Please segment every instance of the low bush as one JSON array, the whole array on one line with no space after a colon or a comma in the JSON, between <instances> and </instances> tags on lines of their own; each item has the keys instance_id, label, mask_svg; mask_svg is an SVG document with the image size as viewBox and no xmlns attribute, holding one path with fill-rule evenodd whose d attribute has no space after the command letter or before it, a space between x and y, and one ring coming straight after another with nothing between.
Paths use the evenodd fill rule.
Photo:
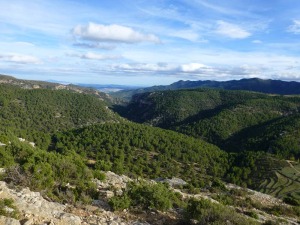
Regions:
<instances>
[{"instance_id":1,"label":"low bush","mask_svg":"<svg viewBox=\"0 0 300 225\"><path fill-rule=\"evenodd\" d=\"M126 194L125 194L121 196L115 196L109 199L109 204L111 207L113 211L118 211L129 208L131 205L131 201L130 197Z\"/></svg>"},{"instance_id":2,"label":"low bush","mask_svg":"<svg viewBox=\"0 0 300 225\"><path fill-rule=\"evenodd\" d=\"M284 198L283 201L288 204L295 206L300 206L300 201L290 196L288 196Z\"/></svg>"},{"instance_id":3,"label":"low bush","mask_svg":"<svg viewBox=\"0 0 300 225\"><path fill-rule=\"evenodd\" d=\"M19 215L19 211L18 210L14 204L14 201L12 199L4 198L5 199L0 199L0 215L13 218L18 219Z\"/></svg>"},{"instance_id":4,"label":"low bush","mask_svg":"<svg viewBox=\"0 0 300 225\"><path fill-rule=\"evenodd\" d=\"M244 213L246 215L255 219L259 219L258 215L256 215L258 214L253 211L248 211Z\"/></svg>"},{"instance_id":5,"label":"low bush","mask_svg":"<svg viewBox=\"0 0 300 225\"><path fill-rule=\"evenodd\" d=\"M196 199L190 199L186 208L186 218L188 221L192 219L197 221L196 225L216 224L220 225L231 224L238 225L242 224L247 225L258 224L255 220L248 219L242 216L237 213L232 209L219 204L212 203L211 201L203 199L200 200Z\"/></svg>"},{"instance_id":6,"label":"low bush","mask_svg":"<svg viewBox=\"0 0 300 225\"><path fill-rule=\"evenodd\" d=\"M298 218L300 215L300 207L298 206L294 206L278 205L280 206L275 206L266 209L268 212L273 214L277 216L284 215L288 216L293 217L297 216Z\"/></svg>"},{"instance_id":7,"label":"low bush","mask_svg":"<svg viewBox=\"0 0 300 225\"><path fill-rule=\"evenodd\" d=\"M99 179L97 180L104 181L106 178L105 172L104 174L102 171L98 170L94 170L93 173L94 178Z\"/></svg>"},{"instance_id":8,"label":"low bush","mask_svg":"<svg viewBox=\"0 0 300 225\"><path fill-rule=\"evenodd\" d=\"M180 196L169 189L166 185L161 183L154 184L150 183L143 182L139 183L133 183L129 184L127 189L122 196L116 196L110 199L109 203L114 210L118 210L128 208L130 207L146 209L155 209L165 211L173 207L184 204L180 201Z\"/></svg>"}]
</instances>

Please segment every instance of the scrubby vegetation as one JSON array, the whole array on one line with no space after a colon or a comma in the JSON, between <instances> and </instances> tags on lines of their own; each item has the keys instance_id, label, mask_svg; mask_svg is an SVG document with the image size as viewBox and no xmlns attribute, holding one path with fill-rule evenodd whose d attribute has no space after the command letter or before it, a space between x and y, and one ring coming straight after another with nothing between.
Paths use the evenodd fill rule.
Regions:
<instances>
[{"instance_id":1,"label":"scrubby vegetation","mask_svg":"<svg viewBox=\"0 0 300 225\"><path fill-rule=\"evenodd\" d=\"M19 211L14 204L14 201L12 199L4 198L5 199L0 199L0 216L4 216L13 218L18 219L19 215Z\"/></svg>"},{"instance_id":2,"label":"scrubby vegetation","mask_svg":"<svg viewBox=\"0 0 300 225\"><path fill-rule=\"evenodd\" d=\"M220 204L212 203L211 201L203 199L200 200L196 199L190 199L187 206L186 211L186 217L189 219L195 219L197 225L216 224L228 224L228 223L237 225L242 224L254 224L260 224L255 221L241 216L232 209L228 207L226 207Z\"/></svg>"},{"instance_id":3,"label":"scrubby vegetation","mask_svg":"<svg viewBox=\"0 0 300 225\"><path fill-rule=\"evenodd\" d=\"M131 207L146 209L154 209L158 210L165 211L179 205L182 205L183 203L180 198L180 194L176 195L173 191L169 190L164 184L160 183L154 184L156 183L150 183L143 182L139 183L131 183L124 192L121 196L116 196L110 199L109 203L114 210L120 210L127 209Z\"/></svg>"},{"instance_id":4,"label":"scrubby vegetation","mask_svg":"<svg viewBox=\"0 0 300 225\"><path fill-rule=\"evenodd\" d=\"M209 192L211 197L221 204L215 204L208 200L196 199L185 200L180 194L175 194L166 184L141 182L130 184L121 195L116 194L108 201L113 210L131 209L167 211L171 208L185 208L184 222L188 223L194 220L199 224L256 224L257 214L251 208L261 209L277 215L285 214L294 217L299 217L299 175L300 167L298 162L300 149L299 139L300 121L299 117L300 97L273 96L242 91L232 91L200 89L147 93L135 96L127 108L123 109L128 118L146 124L139 124L127 121L108 109L105 103L94 96L70 92L66 90L29 90L7 85L0 85L0 167L7 168L0 178L11 184L28 187L55 201L72 204L87 204L100 197L93 179L105 180L105 174L101 171L112 171L118 174L125 174L132 178L150 179L180 177L189 184L180 187L183 192L195 194L202 192ZM290 206L266 208L244 196L243 191L227 190L224 181L251 188L282 198ZM6 200L0 203L0 212L4 215L3 207L14 207ZM243 212L237 212L230 207L242 208Z\"/></svg>"},{"instance_id":5,"label":"scrubby vegetation","mask_svg":"<svg viewBox=\"0 0 300 225\"><path fill-rule=\"evenodd\" d=\"M93 172L85 165L85 160L74 153L70 152L67 154L60 154L53 152L47 152L38 148L34 148L27 143L22 143L16 138L11 137L10 145L0 147L0 152L3 157L1 160L1 164L7 168L5 173L2 178L6 181L15 185L19 185L30 188L36 191L42 191L44 194L53 199L60 202L64 202L73 203L81 201L91 200L95 191L95 185L90 181L93 177ZM68 188L68 184L76 188ZM9 159L9 161L5 161L2 159Z\"/></svg>"}]
</instances>

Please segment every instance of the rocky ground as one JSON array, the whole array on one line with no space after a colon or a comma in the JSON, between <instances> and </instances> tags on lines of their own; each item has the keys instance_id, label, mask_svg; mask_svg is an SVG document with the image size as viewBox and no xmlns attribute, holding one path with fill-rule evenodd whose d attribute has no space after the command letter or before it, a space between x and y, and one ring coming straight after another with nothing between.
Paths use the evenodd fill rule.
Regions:
<instances>
[{"instance_id":1,"label":"rocky ground","mask_svg":"<svg viewBox=\"0 0 300 225\"><path fill-rule=\"evenodd\" d=\"M27 187L19 190L14 187L10 187L4 182L0 181L0 199L13 199L15 205L19 212L20 216L19 220L2 216L0 216L0 225L82 225L86 224L93 225L145 225L149 224L146 220L155 221L155 224L163 224L171 218L162 213L154 211L150 213L140 212L130 213L126 210L117 214L110 211L108 204L104 201L100 200L95 200L92 205L79 208L48 201L41 196L39 192L32 192ZM118 191L125 187L127 182L131 181L131 179L125 176L119 176L111 172L107 172L107 178L105 182L95 180L99 188L99 190L105 198L113 196L112 187ZM6 210L14 210L9 208Z\"/></svg>"},{"instance_id":2,"label":"rocky ground","mask_svg":"<svg viewBox=\"0 0 300 225\"><path fill-rule=\"evenodd\" d=\"M4 182L0 182L0 199L8 198L13 199L16 207L19 212L19 220L6 217L0 215L0 224L7 225L79 225L83 224L98 225L138 225L155 224L159 225L168 224L177 224L178 211L170 211L166 213L155 211L146 212L140 211L130 211L125 210L121 212L115 213L111 211L105 199L112 197L116 193L120 193L132 179L125 176L120 176L110 172L106 172L106 181L94 180L103 199L95 200L92 205L77 208L73 206L64 205L46 200L37 192L31 192L28 188L18 189L15 187L10 187ZM283 205L282 201L267 195L257 192L248 189L250 198L266 206ZM269 214L257 209L253 209L259 216L258 221L263 222L269 220L276 220L287 221L282 224L298 224L295 218L284 218ZM209 192L205 192L195 195L184 193L180 189L173 188L173 190L182 194L184 199L192 197L199 198L206 198L218 203L218 202L212 199ZM227 189L239 189L240 187L233 185L227 185ZM9 208L5 210L14 210Z\"/></svg>"}]
</instances>

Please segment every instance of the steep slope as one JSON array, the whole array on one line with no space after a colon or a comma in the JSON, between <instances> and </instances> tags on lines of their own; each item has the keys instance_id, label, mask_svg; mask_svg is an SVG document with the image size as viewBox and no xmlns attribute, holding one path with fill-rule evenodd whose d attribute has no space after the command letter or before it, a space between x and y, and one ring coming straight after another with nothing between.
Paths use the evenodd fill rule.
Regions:
<instances>
[{"instance_id":1,"label":"steep slope","mask_svg":"<svg viewBox=\"0 0 300 225\"><path fill-rule=\"evenodd\" d=\"M147 93L135 95L130 103L123 110L123 115L134 121L139 122L174 130L196 137L199 137L229 151L240 151L245 149L252 150L262 150L267 151L271 145L271 139L263 140L264 146L251 144L246 148L243 146L250 141L237 141L247 139L247 131L251 133L258 134L255 130L268 124L278 119L282 119L287 118L283 121L288 121L290 117L298 115L298 111L300 106L300 97L290 97L269 95L251 92L241 91L233 91L202 89L190 89L184 90ZM275 152L280 155L283 148ZM275 124L274 126L283 126L281 124ZM260 135L268 131L261 131ZM298 133L293 131L296 137ZM290 151L293 155L296 151ZM290 123L282 122L285 125ZM273 126L272 130L276 130Z\"/></svg>"},{"instance_id":2,"label":"steep slope","mask_svg":"<svg viewBox=\"0 0 300 225\"><path fill-rule=\"evenodd\" d=\"M137 122L148 123L152 125L169 128L169 127L183 123L185 123L189 120L193 121L196 117L202 118L212 114L225 107L244 102L249 99L266 98L267 96L257 93L244 92L238 91L228 91L208 89L191 89L189 90L166 91L160 92L154 92L135 95L126 107L123 115Z\"/></svg>"},{"instance_id":3,"label":"steep slope","mask_svg":"<svg viewBox=\"0 0 300 225\"><path fill-rule=\"evenodd\" d=\"M0 131L5 132L11 132L20 137L28 139L44 147L49 144L50 138L49 134L53 133L54 131L67 129L84 126L96 123L112 121L118 121L120 118L111 111L108 108L105 102L93 96L86 94L75 93L67 90L30 89L25 89L5 84L1 84L0 89Z\"/></svg>"},{"instance_id":4,"label":"steep slope","mask_svg":"<svg viewBox=\"0 0 300 225\"><path fill-rule=\"evenodd\" d=\"M298 109L300 101L300 97L297 103L291 102L287 99L279 97L273 97L266 99L259 99L248 100L242 103L229 106L220 110L214 115L186 124L180 126L176 128L178 131L195 136L202 137L209 141L218 145L224 147L224 142L233 137L243 130L247 129L251 130L253 126L257 126L261 124L269 122L275 119L285 117L291 114L298 114ZM227 149L235 152L234 148L241 150L241 146L236 147L232 145L232 149ZM256 150L262 150L261 148Z\"/></svg>"},{"instance_id":5,"label":"steep slope","mask_svg":"<svg viewBox=\"0 0 300 225\"><path fill-rule=\"evenodd\" d=\"M108 168L120 173L126 172L138 175L156 175L173 176L187 171L187 167L194 171L198 171L206 175L211 175L222 177L226 170L227 160L227 154L217 147L202 141L178 133L126 122L108 109L104 102L90 95L75 93L65 90L31 89L23 89L14 86L2 84L0 90L0 103L1 107L0 114L0 142L4 144L9 148L10 136L19 137L28 141L43 149L52 149L60 153L68 154L75 151L85 159L100 160L97 165L102 169ZM64 132L59 135L59 131Z\"/></svg>"},{"instance_id":6,"label":"steep slope","mask_svg":"<svg viewBox=\"0 0 300 225\"><path fill-rule=\"evenodd\" d=\"M237 184L241 186L247 186L251 188L259 191L265 193L278 197L289 203L291 203L290 199L295 199L294 204L299 205L300 203L300 166L299 162L279 159L270 154L267 154L263 152L257 152L245 151L234 155L231 166L227 174L227 181L233 183Z\"/></svg>"},{"instance_id":7,"label":"steep slope","mask_svg":"<svg viewBox=\"0 0 300 225\"><path fill-rule=\"evenodd\" d=\"M64 153L71 150L82 156L95 160L95 168L103 170L111 170L120 174L124 173L133 175L153 178L178 176L190 180L199 180L208 175L222 177L226 171L227 165L227 154L215 146L194 138L174 132L148 126L128 122L126 123L95 125L72 131L56 134L53 138L53 149L57 152Z\"/></svg>"},{"instance_id":8,"label":"steep slope","mask_svg":"<svg viewBox=\"0 0 300 225\"><path fill-rule=\"evenodd\" d=\"M300 134L300 113L295 114L287 115L256 126L245 129L235 135L227 140L223 148L229 149L233 149L233 146L238 146L246 150L256 150L258 149L270 152L282 156L280 157L288 158L292 157L296 158L300 158L300 144L299 140Z\"/></svg>"}]
</instances>

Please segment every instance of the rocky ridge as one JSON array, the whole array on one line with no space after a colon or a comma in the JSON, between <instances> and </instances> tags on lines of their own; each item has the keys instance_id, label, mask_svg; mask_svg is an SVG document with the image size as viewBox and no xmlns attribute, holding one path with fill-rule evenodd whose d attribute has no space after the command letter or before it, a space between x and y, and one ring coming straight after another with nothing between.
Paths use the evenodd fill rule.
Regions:
<instances>
[{"instance_id":1,"label":"rocky ridge","mask_svg":"<svg viewBox=\"0 0 300 225\"><path fill-rule=\"evenodd\" d=\"M4 75L0 75L0 84L7 84L20 87L24 89L40 89L61 90L68 90L73 92L80 93L88 94L96 96L98 99L108 102L106 103L110 103L112 102L112 98L107 94L91 88L86 88L71 84L66 85L64 84L55 83L43 81L25 80L15 78L11 76Z\"/></svg>"},{"instance_id":2,"label":"rocky ridge","mask_svg":"<svg viewBox=\"0 0 300 225\"><path fill-rule=\"evenodd\" d=\"M19 219L9 218L4 216L0 216L0 225L78 225L144 225L148 225L148 223L139 218L141 217L131 214L126 210L117 214L111 211L106 201L99 199L94 201L92 205L90 205L78 208L73 206L60 204L61 203L51 202L42 197L39 192L33 192L26 188L20 189L17 187L11 187L6 183L0 180L0 199L12 199L19 212ZM105 200L114 195L110 188L114 187L117 192L125 188L127 183L133 180L123 175L121 176L108 171L106 174L107 179L104 183L98 180L93 181L98 185L98 188L101 194ZM157 224L163 224L163 221Z\"/></svg>"},{"instance_id":3,"label":"rocky ridge","mask_svg":"<svg viewBox=\"0 0 300 225\"><path fill-rule=\"evenodd\" d=\"M39 192L33 192L26 188L19 191L8 187L8 185L4 182L0 182L0 199L13 199L16 207L19 211L21 215L21 219L19 223L15 220L12 224L21 224L25 225L42 224L73 225L77 225L81 224L81 220L78 216L65 212L66 206L58 203L52 202L47 201L41 196ZM9 219L1 216L0 224L4 224L8 223Z\"/></svg>"},{"instance_id":4,"label":"rocky ridge","mask_svg":"<svg viewBox=\"0 0 300 225\"><path fill-rule=\"evenodd\" d=\"M123 175L120 176L112 172L105 172L106 176L106 181L93 180L97 185L101 197L93 202L91 206L77 207L51 202L42 197L39 192L32 192L27 187L19 190L15 187L10 187L4 182L0 182L0 199L8 198L14 200L14 203L20 214L19 220L2 216L0 216L0 224L11 225L81 225L142 225L155 224L159 225L166 224L176 224L169 221L176 221L179 215L176 211L172 210L166 213L157 211L143 212L133 212L126 210L117 213L110 211L110 207L107 203L107 199L117 194L121 194L126 187L127 183L135 180ZM281 200L249 189L242 189L248 193L248 197L267 206L279 206L284 204ZM296 218L281 217L270 214L258 209L253 209L258 216L257 221L262 223L269 220L274 221L286 221L281 224L298 224ZM203 198L208 199L218 204L218 201L213 199L210 192L202 192L198 194L188 194L175 187L169 187L173 190L181 194L183 198ZM241 189L240 187L230 184L226 184L226 189ZM244 209L236 207L236 210L242 212ZM156 182L154 181L146 181L149 182Z\"/></svg>"}]
</instances>

